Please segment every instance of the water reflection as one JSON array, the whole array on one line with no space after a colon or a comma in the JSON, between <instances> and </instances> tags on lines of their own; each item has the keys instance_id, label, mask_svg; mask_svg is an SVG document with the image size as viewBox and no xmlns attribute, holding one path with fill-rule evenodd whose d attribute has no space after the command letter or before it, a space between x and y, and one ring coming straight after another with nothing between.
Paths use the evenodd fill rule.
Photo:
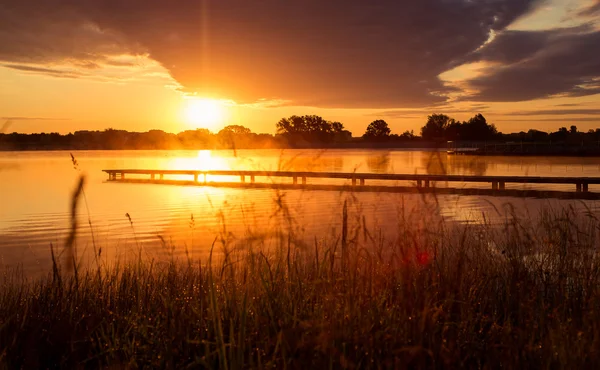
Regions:
<instances>
[{"instance_id":1,"label":"water reflection","mask_svg":"<svg viewBox=\"0 0 600 370\"><path fill-rule=\"evenodd\" d=\"M370 172L377 173L385 173L389 172L390 168L391 161L390 156L390 151L381 153L377 153L373 155L366 156L366 161L367 167Z\"/></svg>"},{"instance_id":2,"label":"water reflection","mask_svg":"<svg viewBox=\"0 0 600 370\"><path fill-rule=\"evenodd\" d=\"M81 172L74 171L69 152L0 153L0 268L21 263L26 267L49 266L49 243L61 247L68 227L68 216L71 191L80 173L87 174L86 205L80 207L79 250L92 251L91 230L88 226L88 208L95 238L107 259L136 252L139 245L161 252L164 248L157 235L183 250L188 247L195 257L207 252L216 235L223 233L241 240L272 232L280 222L272 214L280 199L285 199L296 220L295 226L311 240L317 235L329 235L332 228L339 228L344 195L355 199L371 229L379 228L393 234L397 211L394 207L400 204L407 207L427 201L440 209L440 213L456 221L463 222L493 215L507 202L516 204L520 210L527 209L523 200L499 198L440 196L432 200L419 195L359 194L290 191L285 193L265 190L231 189L208 187L179 187L160 185L108 184L102 169L120 168L158 169L293 170L298 171L420 173L440 174L445 173L477 175L598 176L600 165L599 158L528 158L449 156L444 152L349 150L237 150L219 151L103 151L73 152ZM535 213L541 200L528 200L530 209ZM133 227L125 217L126 212L132 216ZM226 181L224 177L215 177L214 181ZM590 207L595 208L597 203L586 202ZM195 225L190 226L192 213Z\"/></svg>"},{"instance_id":3,"label":"water reflection","mask_svg":"<svg viewBox=\"0 0 600 370\"><path fill-rule=\"evenodd\" d=\"M422 156L422 166L426 169L426 173L434 175L452 174L461 175L473 175L482 176L486 174L488 169L489 163L484 157L470 156L464 156L448 155L442 152L433 152L428 155Z\"/></svg>"},{"instance_id":4,"label":"water reflection","mask_svg":"<svg viewBox=\"0 0 600 370\"><path fill-rule=\"evenodd\" d=\"M282 154L279 166L279 170L290 171L328 172L342 172L344 169L344 158L340 155L336 155L335 152L320 151L316 152L312 152L300 153L294 156L286 157Z\"/></svg>"}]
</instances>

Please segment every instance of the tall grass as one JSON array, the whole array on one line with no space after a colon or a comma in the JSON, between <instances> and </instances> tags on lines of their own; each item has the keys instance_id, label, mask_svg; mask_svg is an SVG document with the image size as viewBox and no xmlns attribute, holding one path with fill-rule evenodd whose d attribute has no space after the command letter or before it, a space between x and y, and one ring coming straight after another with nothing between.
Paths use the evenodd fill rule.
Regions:
<instances>
[{"instance_id":1,"label":"tall grass","mask_svg":"<svg viewBox=\"0 0 600 370\"><path fill-rule=\"evenodd\" d=\"M55 259L54 272L45 279L33 282L6 277L0 290L0 368L138 368L358 368L589 368L600 365L600 261L597 250L600 222L589 212L583 215L572 208L546 210L532 221L520 218L511 211L500 227L487 224L461 225L440 221L430 207L410 213L401 210L398 219L398 239L388 243L371 235L364 222L351 222L354 217L346 204L338 211L342 226L341 233L328 240L316 240L310 248L297 239L292 229L282 225L277 245L266 248L264 243L249 242L245 248L230 248L225 239L213 243L213 252L208 259L169 260L162 264L139 255L139 260L132 264L96 265L93 269L67 268ZM227 251L217 260L216 251Z\"/></svg>"}]
</instances>

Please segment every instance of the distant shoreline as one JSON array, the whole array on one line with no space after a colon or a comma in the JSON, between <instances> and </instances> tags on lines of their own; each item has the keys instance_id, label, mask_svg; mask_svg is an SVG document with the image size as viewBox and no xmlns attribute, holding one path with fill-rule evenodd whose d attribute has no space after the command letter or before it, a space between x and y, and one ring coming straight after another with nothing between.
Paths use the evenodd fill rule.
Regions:
<instances>
[{"instance_id":1,"label":"distant shoreline","mask_svg":"<svg viewBox=\"0 0 600 370\"><path fill-rule=\"evenodd\" d=\"M152 148L148 147L122 147L118 148L102 147L89 148L77 147L28 147L24 148L4 147L0 147L0 152L44 151L107 151L130 150L170 150L174 151L181 150L285 150L289 149L316 150L338 150L349 149L372 150L396 150L419 151L447 151L446 145L440 146L433 142L407 143L390 142L358 143L350 143L320 145L274 146L260 146L254 147L250 146L238 147L212 146L212 147L156 147Z\"/></svg>"},{"instance_id":2,"label":"distant shoreline","mask_svg":"<svg viewBox=\"0 0 600 370\"><path fill-rule=\"evenodd\" d=\"M267 147L225 148L221 147L205 148L108 148L25 148L21 149L9 148L0 148L0 152L5 153L16 152L49 152L72 151L91 151L95 152L106 151L114 152L121 151L197 151L205 150L218 151L247 150L348 150L401 151L443 152L453 156L480 157L498 156L501 157L532 157L539 156L562 157L600 157L600 147L596 150L568 150L570 147L565 147L566 150L544 151L502 152L472 151L457 153L449 153L448 148L444 147L434 146L433 143L427 143L431 145L388 145L391 143L377 143L378 145L354 145L350 144L331 146L309 146L287 147Z\"/></svg>"}]
</instances>

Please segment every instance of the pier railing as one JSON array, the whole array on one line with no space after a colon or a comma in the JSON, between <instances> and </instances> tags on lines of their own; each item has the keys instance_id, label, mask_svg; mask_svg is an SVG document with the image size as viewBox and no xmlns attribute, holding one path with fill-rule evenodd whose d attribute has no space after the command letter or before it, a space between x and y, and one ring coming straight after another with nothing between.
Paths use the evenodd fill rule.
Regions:
<instances>
[{"instance_id":1,"label":"pier railing","mask_svg":"<svg viewBox=\"0 0 600 370\"><path fill-rule=\"evenodd\" d=\"M132 169L110 169L102 171L107 173L110 181L123 181L127 175L149 175L149 180L159 182L169 176L190 176L190 181L201 184L207 184L207 176L234 176L239 177L241 183L255 183L257 177L278 178L289 178L293 184L306 185L309 179L313 178L326 179L345 179L351 181L352 186L364 186L368 180L389 181L414 181L417 187L429 188L433 182L487 183L491 185L492 190L504 190L507 184L570 184L575 185L575 192L588 192L591 184L600 184L600 177L549 177L519 176L482 176L458 175L401 174L360 173L324 172L269 171L223 170L154 170Z\"/></svg>"}]
</instances>

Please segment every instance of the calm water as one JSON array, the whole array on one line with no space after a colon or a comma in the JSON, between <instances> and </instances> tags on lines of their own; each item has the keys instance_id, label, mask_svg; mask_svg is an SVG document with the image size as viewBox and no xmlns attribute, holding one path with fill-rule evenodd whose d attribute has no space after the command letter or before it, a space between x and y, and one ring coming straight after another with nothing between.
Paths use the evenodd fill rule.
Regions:
<instances>
[{"instance_id":1,"label":"calm water","mask_svg":"<svg viewBox=\"0 0 600 370\"><path fill-rule=\"evenodd\" d=\"M463 196L441 196L434 199L417 195L381 194L352 194L333 192L253 190L157 185L105 183L106 175L100 170L114 168L171 169L246 169L397 173L437 173L489 175L570 176L600 176L600 158L490 157L446 156L444 152L351 150L240 150L235 153L231 151L93 151L72 152L78 163L72 163L69 152L34 152L0 153L0 269L19 266L29 273L46 273L50 265L50 243L61 251L69 225L69 212L71 193L79 175L86 175L85 198L78 208L79 225L77 243L78 257L85 260L93 249L102 249L102 257L107 261L132 257L140 251L149 256L164 256L167 252L183 256L186 250L194 257L204 258L215 238L226 241L230 245L248 245L255 242L276 239L280 229L291 230L298 239L313 243L315 239L327 238L339 232L343 202L349 201L351 222L364 223L371 232L391 241L395 238L394 227L402 210L425 206L437 210L445 219L460 222L478 221L484 216L501 218L505 204L511 202L527 218L545 205L561 206L567 204L599 210L597 202L588 202ZM556 185L547 188L573 191L572 186ZM591 185L590 191L600 191Z\"/></svg>"}]
</instances>

